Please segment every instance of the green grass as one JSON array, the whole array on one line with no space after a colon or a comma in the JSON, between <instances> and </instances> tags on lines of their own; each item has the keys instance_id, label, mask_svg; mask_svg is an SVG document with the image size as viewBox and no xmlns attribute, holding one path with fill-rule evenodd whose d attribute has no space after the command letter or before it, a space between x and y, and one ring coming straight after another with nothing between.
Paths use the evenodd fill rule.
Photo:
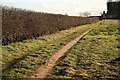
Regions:
<instances>
[{"instance_id":1,"label":"green grass","mask_svg":"<svg viewBox=\"0 0 120 80\"><path fill-rule=\"evenodd\" d=\"M73 39L77 37L84 32L92 28L98 24L100 23L98 21L98 23L86 25L81 26L73 28L69 28L71 29L61 31L54 34L44 36L40 37L36 38L38 39L25 40L22 42L13 43L6 46L2 46L3 56L3 65L2 63L3 71L3 78L27 78L34 73L34 69L35 71L39 66L42 63L56 52L63 46Z\"/></svg>"},{"instance_id":2,"label":"green grass","mask_svg":"<svg viewBox=\"0 0 120 80\"><path fill-rule=\"evenodd\" d=\"M120 35L119 34L120 26L112 24L101 24L103 25L99 25L99 27L98 27L85 36L80 40L70 49L56 62L56 64L51 72L48 76L47 78L64 78L77 79L81 80L86 79L88 80L93 79L97 80L98 79L115 79L115 80L119 78L120 70L119 66L120 62L120 57L119 52L120 44L119 46L120 37L119 39Z\"/></svg>"}]
</instances>

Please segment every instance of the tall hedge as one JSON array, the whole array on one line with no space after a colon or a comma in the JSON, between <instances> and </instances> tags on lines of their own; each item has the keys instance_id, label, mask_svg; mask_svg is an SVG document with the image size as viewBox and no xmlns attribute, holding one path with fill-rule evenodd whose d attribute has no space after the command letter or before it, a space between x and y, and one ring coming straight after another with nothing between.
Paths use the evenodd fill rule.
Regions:
<instances>
[{"instance_id":1,"label":"tall hedge","mask_svg":"<svg viewBox=\"0 0 120 80\"><path fill-rule=\"evenodd\" d=\"M97 19L99 18L87 18L83 17L71 16L56 14L50 14L38 12L31 11L25 10L14 8L9 8L3 7L2 12L3 12L2 19L3 23L2 21L2 43L5 45L13 42L20 41L27 39L35 38L46 34L50 34L55 32L58 31L70 28L70 27L74 27L80 25L93 23L99 20Z\"/></svg>"}]
</instances>

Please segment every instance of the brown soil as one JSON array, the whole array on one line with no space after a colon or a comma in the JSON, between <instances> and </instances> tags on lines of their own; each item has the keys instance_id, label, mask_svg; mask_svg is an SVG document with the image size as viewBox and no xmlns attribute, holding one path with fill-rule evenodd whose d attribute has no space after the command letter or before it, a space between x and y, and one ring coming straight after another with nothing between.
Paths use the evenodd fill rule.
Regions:
<instances>
[{"instance_id":1,"label":"brown soil","mask_svg":"<svg viewBox=\"0 0 120 80\"><path fill-rule=\"evenodd\" d=\"M52 66L53 68L55 64L58 59L69 49L76 43L84 36L95 28L97 27L97 26L85 32L81 35L75 39L71 41L66 45L63 47L56 53L47 60L45 61L47 62L45 62L41 65L40 66L36 71L35 75L36 73L35 77L34 75L30 76L30 78L46 78L46 77L49 73L52 68Z\"/></svg>"}]
</instances>

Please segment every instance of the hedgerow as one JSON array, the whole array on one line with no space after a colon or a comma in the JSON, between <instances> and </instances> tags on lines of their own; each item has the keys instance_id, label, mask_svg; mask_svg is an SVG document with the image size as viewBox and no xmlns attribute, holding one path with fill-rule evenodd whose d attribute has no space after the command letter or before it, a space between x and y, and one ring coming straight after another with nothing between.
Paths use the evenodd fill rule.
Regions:
<instances>
[{"instance_id":1,"label":"hedgerow","mask_svg":"<svg viewBox=\"0 0 120 80\"><path fill-rule=\"evenodd\" d=\"M58 14L52 14L37 12L28 10L24 10L15 8L2 7L2 13L3 11L2 20L3 20L2 23L2 42L5 46L6 45L13 42L21 41L23 40L36 38L40 36L50 34L58 31L63 30L80 25L88 24L93 23L99 20L97 19L99 18L88 18L84 17L70 16Z\"/></svg>"}]
</instances>

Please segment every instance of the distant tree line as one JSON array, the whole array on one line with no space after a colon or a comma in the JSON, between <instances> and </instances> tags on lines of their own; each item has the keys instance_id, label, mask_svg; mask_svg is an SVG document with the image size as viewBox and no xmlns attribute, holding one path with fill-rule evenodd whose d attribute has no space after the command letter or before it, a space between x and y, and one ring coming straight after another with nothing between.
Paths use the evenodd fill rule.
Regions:
<instances>
[{"instance_id":1,"label":"distant tree line","mask_svg":"<svg viewBox=\"0 0 120 80\"><path fill-rule=\"evenodd\" d=\"M64 15L56 14L52 14L37 12L32 11L28 10L24 10L15 8L2 7L2 13L3 11L2 18L2 44L5 45L9 44L10 43L24 40L29 39L36 38L40 36L49 34L54 33L58 31L67 29L73 27L86 24L90 24L98 21L98 18L92 18L80 17Z\"/></svg>"},{"instance_id":2,"label":"distant tree line","mask_svg":"<svg viewBox=\"0 0 120 80\"><path fill-rule=\"evenodd\" d=\"M79 15L84 17L88 17L92 14L89 12L80 12Z\"/></svg>"}]
</instances>

